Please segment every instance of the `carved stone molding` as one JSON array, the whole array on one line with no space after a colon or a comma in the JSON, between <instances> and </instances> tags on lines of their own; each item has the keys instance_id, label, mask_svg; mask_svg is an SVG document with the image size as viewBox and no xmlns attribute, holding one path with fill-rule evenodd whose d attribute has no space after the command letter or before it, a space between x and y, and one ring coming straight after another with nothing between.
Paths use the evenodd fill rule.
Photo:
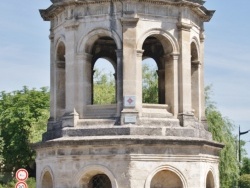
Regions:
<instances>
[{"instance_id":1,"label":"carved stone molding","mask_svg":"<svg viewBox=\"0 0 250 188\"><path fill-rule=\"evenodd\" d=\"M175 25L177 25L178 30L182 31L186 31L190 32L190 31L192 27L192 25L190 24L185 23L181 22L179 22Z\"/></svg>"},{"instance_id":2,"label":"carved stone molding","mask_svg":"<svg viewBox=\"0 0 250 188\"><path fill-rule=\"evenodd\" d=\"M123 16L120 20L122 25L128 27L136 27L137 24L139 20L139 18L124 17Z\"/></svg>"}]
</instances>

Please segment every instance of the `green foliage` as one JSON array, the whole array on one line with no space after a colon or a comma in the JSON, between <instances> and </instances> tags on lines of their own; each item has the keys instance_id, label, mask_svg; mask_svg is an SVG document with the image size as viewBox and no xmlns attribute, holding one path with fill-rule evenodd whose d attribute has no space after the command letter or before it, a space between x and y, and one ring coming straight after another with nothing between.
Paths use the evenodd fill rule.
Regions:
<instances>
[{"instance_id":1,"label":"green foliage","mask_svg":"<svg viewBox=\"0 0 250 188\"><path fill-rule=\"evenodd\" d=\"M143 81L142 86L142 102L145 103L149 103L158 104L158 77L157 72L152 69L149 65L145 64L143 64L142 69L142 77Z\"/></svg>"},{"instance_id":2,"label":"green foliage","mask_svg":"<svg viewBox=\"0 0 250 188\"><path fill-rule=\"evenodd\" d=\"M215 106L213 102L211 102L209 95L210 90L210 86L206 88L206 113L207 121L209 126L209 130L212 134L214 140L219 142L225 144L225 146L220 153L220 162L219 166L220 176L220 187L227 188L235 187L238 178L239 172L236 150L236 140L233 134L232 133L234 126L231 121L227 118L222 116L222 115L219 111Z\"/></svg>"},{"instance_id":3,"label":"green foliage","mask_svg":"<svg viewBox=\"0 0 250 188\"><path fill-rule=\"evenodd\" d=\"M11 173L15 171L20 168L25 168L30 171L34 162L34 152L30 149L30 144L41 140L41 132L45 132L46 124L48 118L49 102L49 93L47 88L43 88L39 91L34 89L30 90L25 86L22 90L14 91L9 93L3 92L0 93L0 123L1 133L0 137L2 137L4 143L3 150L2 154L3 160L1 160L1 172Z\"/></svg>"},{"instance_id":4,"label":"green foliage","mask_svg":"<svg viewBox=\"0 0 250 188\"><path fill-rule=\"evenodd\" d=\"M241 176L240 175L239 182L239 187L242 188L250 188L250 174L245 174Z\"/></svg>"},{"instance_id":5,"label":"green foliage","mask_svg":"<svg viewBox=\"0 0 250 188\"><path fill-rule=\"evenodd\" d=\"M243 158L242 162L241 173L242 174L250 174L250 158Z\"/></svg>"},{"instance_id":6,"label":"green foliage","mask_svg":"<svg viewBox=\"0 0 250 188\"><path fill-rule=\"evenodd\" d=\"M93 104L113 104L116 102L115 93L116 93L115 88L115 82L114 77L111 73L108 75L101 72L101 71L97 69L95 70L94 79L94 86L93 91L94 89L93 96Z\"/></svg>"}]
</instances>

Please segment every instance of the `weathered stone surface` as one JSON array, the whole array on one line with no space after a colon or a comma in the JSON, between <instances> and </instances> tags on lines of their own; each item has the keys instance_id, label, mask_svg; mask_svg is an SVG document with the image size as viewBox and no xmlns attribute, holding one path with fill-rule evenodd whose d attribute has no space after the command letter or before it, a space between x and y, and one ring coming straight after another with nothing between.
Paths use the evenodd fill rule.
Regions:
<instances>
[{"instance_id":1,"label":"weathered stone surface","mask_svg":"<svg viewBox=\"0 0 250 188\"><path fill-rule=\"evenodd\" d=\"M205 118L204 75L204 31L203 24L211 19L214 12L206 9L203 5L203 1L193 0L136 1L82 0L51 0L52 4L47 10L39 10L43 19L51 23L50 33L51 49L51 107L47 130L43 135L43 141L34 146L37 153L37 188L90 188L96 177L102 176L110 183L112 188L167 188L171 187L192 188L206 188L206 179L213 183L215 188L219 188L218 155L223 145L212 141L212 134L208 132ZM116 103L107 105L93 104L93 68L98 58L106 58L115 69ZM142 60L149 57L153 58L157 64L158 84L158 104L142 104Z\"/></svg>"}]
</instances>

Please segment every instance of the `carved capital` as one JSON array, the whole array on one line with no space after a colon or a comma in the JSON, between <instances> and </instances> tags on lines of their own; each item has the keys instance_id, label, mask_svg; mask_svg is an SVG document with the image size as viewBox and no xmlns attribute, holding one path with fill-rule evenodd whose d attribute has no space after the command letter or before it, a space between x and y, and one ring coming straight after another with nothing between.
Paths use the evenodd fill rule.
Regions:
<instances>
[{"instance_id":1,"label":"carved capital","mask_svg":"<svg viewBox=\"0 0 250 188\"><path fill-rule=\"evenodd\" d=\"M116 50L115 50L117 57L122 57L123 51L120 49Z\"/></svg>"},{"instance_id":2,"label":"carved capital","mask_svg":"<svg viewBox=\"0 0 250 188\"><path fill-rule=\"evenodd\" d=\"M201 65L201 62L198 60L194 60L192 61L191 62L192 66L197 66Z\"/></svg>"},{"instance_id":3,"label":"carved capital","mask_svg":"<svg viewBox=\"0 0 250 188\"><path fill-rule=\"evenodd\" d=\"M178 60L179 59L179 55L181 54L178 53L167 53L169 54L165 54L163 57L166 61L173 60Z\"/></svg>"},{"instance_id":4,"label":"carved capital","mask_svg":"<svg viewBox=\"0 0 250 188\"><path fill-rule=\"evenodd\" d=\"M203 42L204 42L205 38L205 34L203 29L200 33L200 41Z\"/></svg>"},{"instance_id":5,"label":"carved capital","mask_svg":"<svg viewBox=\"0 0 250 188\"><path fill-rule=\"evenodd\" d=\"M139 18L124 17L123 16L120 20L122 25L128 27L136 27L137 24L139 20Z\"/></svg>"},{"instance_id":6,"label":"carved capital","mask_svg":"<svg viewBox=\"0 0 250 188\"><path fill-rule=\"evenodd\" d=\"M69 30L73 30L77 28L78 28L79 24L79 22L74 20L68 20L65 22L65 26L64 24L65 29Z\"/></svg>"},{"instance_id":7,"label":"carved capital","mask_svg":"<svg viewBox=\"0 0 250 188\"><path fill-rule=\"evenodd\" d=\"M56 64L58 68L65 68L65 61L56 61Z\"/></svg>"},{"instance_id":8,"label":"carved capital","mask_svg":"<svg viewBox=\"0 0 250 188\"><path fill-rule=\"evenodd\" d=\"M138 57L142 57L143 55L144 50L136 50L137 56Z\"/></svg>"},{"instance_id":9,"label":"carved capital","mask_svg":"<svg viewBox=\"0 0 250 188\"><path fill-rule=\"evenodd\" d=\"M190 24L185 23L181 22L179 22L176 24L179 31L186 31L190 32L190 30L192 27L192 25Z\"/></svg>"},{"instance_id":10,"label":"carved capital","mask_svg":"<svg viewBox=\"0 0 250 188\"><path fill-rule=\"evenodd\" d=\"M77 59L80 60L84 60L90 62L91 62L93 56L91 54L85 53L78 53L76 56Z\"/></svg>"}]
</instances>

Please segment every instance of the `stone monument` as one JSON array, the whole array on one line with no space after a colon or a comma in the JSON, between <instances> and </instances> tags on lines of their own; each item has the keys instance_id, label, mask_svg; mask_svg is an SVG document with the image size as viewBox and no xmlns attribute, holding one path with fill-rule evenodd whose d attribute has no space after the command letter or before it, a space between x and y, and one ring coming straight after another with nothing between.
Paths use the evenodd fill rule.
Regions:
<instances>
[{"instance_id":1,"label":"stone monument","mask_svg":"<svg viewBox=\"0 0 250 188\"><path fill-rule=\"evenodd\" d=\"M37 188L166 188L219 188L218 155L223 145L212 140L211 134L207 129L205 114L204 79L204 23L210 20L214 12L206 9L203 0L72 0L51 0L52 4L49 8L40 11L42 18L46 21L50 21L50 57L51 87L50 119L48 120L47 131L43 136L43 142L36 144ZM98 58L107 58L114 68L115 72L115 104L104 105L98 104L93 104L93 83L94 65ZM157 65L158 81L158 104L142 104L142 60L149 57L153 58Z\"/></svg>"}]
</instances>

